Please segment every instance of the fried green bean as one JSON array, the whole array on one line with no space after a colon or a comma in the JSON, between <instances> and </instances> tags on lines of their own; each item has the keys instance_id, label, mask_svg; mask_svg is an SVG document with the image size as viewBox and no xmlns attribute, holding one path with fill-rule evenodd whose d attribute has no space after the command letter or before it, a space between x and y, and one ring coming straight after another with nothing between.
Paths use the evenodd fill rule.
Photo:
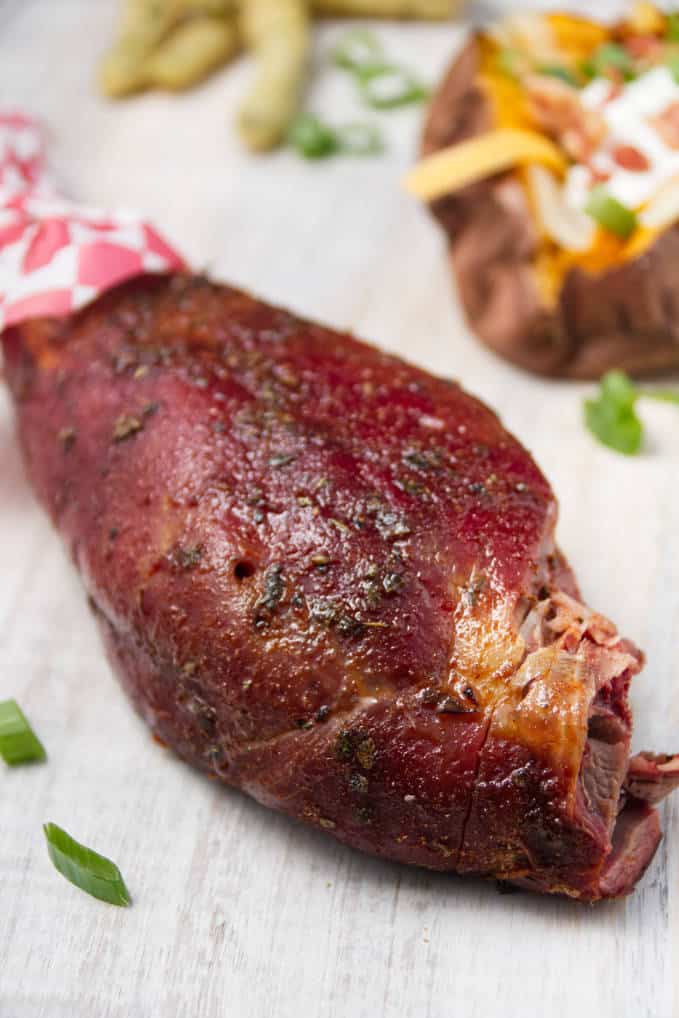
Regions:
<instances>
[{"instance_id":1,"label":"fried green bean","mask_svg":"<svg viewBox=\"0 0 679 1018\"><path fill-rule=\"evenodd\" d=\"M242 0L183 0L184 13L189 14L205 14L219 17L235 13L240 8Z\"/></svg>"},{"instance_id":2,"label":"fried green bean","mask_svg":"<svg viewBox=\"0 0 679 1018\"><path fill-rule=\"evenodd\" d=\"M266 151L282 142L297 111L308 65L310 42L310 29L307 3L302 0L243 0L241 23L244 40L252 50L257 62L256 80L241 109L238 122L240 134L246 145L254 151Z\"/></svg>"},{"instance_id":3,"label":"fried green bean","mask_svg":"<svg viewBox=\"0 0 679 1018\"><path fill-rule=\"evenodd\" d=\"M239 35L235 22L224 18L205 16L196 16L177 27L146 61L145 72L149 84L154 87L177 91L189 88L203 79L214 70L228 62L239 49Z\"/></svg>"},{"instance_id":4,"label":"fried green bean","mask_svg":"<svg viewBox=\"0 0 679 1018\"><path fill-rule=\"evenodd\" d=\"M127 0L124 6L121 28L118 40L103 58L99 70L99 83L103 92L110 97L120 97L145 88L147 83L144 65L146 60L180 20L184 12L184 0Z\"/></svg>"},{"instance_id":5,"label":"fried green bean","mask_svg":"<svg viewBox=\"0 0 679 1018\"><path fill-rule=\"evenodd\" d=\"M459 11L464 5L464 0L312 0L312 6L315 13L325 15L405 19L442 20Z\"/></svg>"}]
</instances>

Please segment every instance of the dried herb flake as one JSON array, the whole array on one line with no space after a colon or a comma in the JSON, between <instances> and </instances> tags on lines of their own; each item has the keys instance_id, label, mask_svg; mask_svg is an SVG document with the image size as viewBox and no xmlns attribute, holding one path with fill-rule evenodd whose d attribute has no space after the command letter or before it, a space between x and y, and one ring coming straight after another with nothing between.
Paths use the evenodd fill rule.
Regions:
<instances>
[{"instance_id":1,"label":"dried herb flake","mask_svg":"<svg viewBox=\"0 0 679 1018\"><path fill-rule=\"evenodd\" d=\"M143 429L143 424L138 417L131 415L123 414L116 420L113 431L113 438L114 442L119 443L131 437Z\"/></svg>"}]
</instances>

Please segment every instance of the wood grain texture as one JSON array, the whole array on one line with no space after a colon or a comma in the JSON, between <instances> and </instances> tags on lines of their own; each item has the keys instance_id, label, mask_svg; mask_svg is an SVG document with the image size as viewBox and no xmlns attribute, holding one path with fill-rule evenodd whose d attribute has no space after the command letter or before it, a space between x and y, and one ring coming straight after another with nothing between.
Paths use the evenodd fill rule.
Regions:
<instances>
[{"instance_id":1,"label":"wood grain texture","mask_svg":"<svg viewBox=\"0 0 679 1018\"><path fill-rule=\"evenodd\" d=\"M679 801L663 807L666 841L634 898L593 908L523 895L502 896L490 885L416 871L367 859L195 775L152 741L108 671L76 577L24 482L5 393L0 395L0 697L17 696L49 749L48 765L0 772L0 1017L5 1018L345 1018L525 1018L532 1015L667 1018L679 1014ZM96 57L110 37L116 6L106 0L5 0L0 6L0 101L39 112L51 126L55 166L64 188L92 204L137 206L156 219L199 266L303 313L355 331L436 371L453 376L494 406L544 466L562 502L560 541L573 562L589 602L609 613L648 653L648 664L633 693L638 747L676 750L679 739L679 426L672 406L644 406L649 438L645 455L631 462L594 445L581 425L580 402L586 387L544 382L521 375L483 350L468 336L450 292L443 240L427 216L397 186L415 151L419 114L407 110L382 119L391 141L383 159L306 166L285 152L257 162L240 152L232 130L233 116L251 69L243 63L186 97L147 96L118 106L99 101L91 85ZM39 826L50 819L119 862L134 898L134 908L121 911L95 902L64 882L49 864ZM380 28L391 52L435 80L460 36L455 28L413 25ZM351 83L338 72L324 71L310 101L339 121L359 114ZM319 36L319 55L338 31L331 24Z\"/></svg>"}]
</instances>

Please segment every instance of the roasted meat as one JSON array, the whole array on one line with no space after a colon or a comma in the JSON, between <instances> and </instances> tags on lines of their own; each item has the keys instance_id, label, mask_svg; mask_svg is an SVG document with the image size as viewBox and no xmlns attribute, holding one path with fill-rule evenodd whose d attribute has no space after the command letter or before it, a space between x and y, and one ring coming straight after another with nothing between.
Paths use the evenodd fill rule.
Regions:
<instances>
[{"instance_id":1,"label":"roasted meat","mask_svg":"<svg viewBox=\"0 0 679 1018\"><path fill-rule=\"evenodd\" d=\"M652 857L661 835L653 802L677 782L679 767L670 757L629 759L631 721L626 692L643 659L608 620L584 607L571 571L553 542L557 508L549 485L527 452L503 428L495 415L452 382L439 379L363 344L201 278L179 276L127 282L72 318L34 320L3 335L7 377L15 399L19 434L32 484L72 552L119 679L154 732L187 761L265 803L375 855L437 869L489 876L586 900L628 893Z\"/></svg>"}]
</instances>

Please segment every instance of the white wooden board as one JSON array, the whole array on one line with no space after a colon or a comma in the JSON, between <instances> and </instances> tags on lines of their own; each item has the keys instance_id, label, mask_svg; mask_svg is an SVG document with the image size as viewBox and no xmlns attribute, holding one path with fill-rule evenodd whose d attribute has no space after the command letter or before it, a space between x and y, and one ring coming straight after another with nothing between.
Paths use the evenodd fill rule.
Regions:
<instances>
[{"instance_id":1,"label":"white wooden board","mask_svg":"<svg viewBox=\"0 0 679 1018\"><path fill-rule=\"evenodd\" d=\"M194 774L153 742L109 674L77 580L27 486L15 447L8 401L0 391L0 699L14 695L23 704L50 751L47 766L0 771L0 1015L5 1018L520 1018L532 1015L664 1018L679 1014L679 800L662 808L666 839L636 895L625 903L590 908L526 895L500 896L492 885L434 875L367 859ZM408 110L384 118L390 152L380 159L306 166L288 152L257 161L242 154L231 131L232 116L251 70L244 62L186 97L148 96L117 106L99 100L91 84L97 56L110 38L115 13L113 0L0 0L0 106L10 103L45 116L52 133L53 160L64 189L92 204L137 206L155 219L200 267L335 326L346 327L433 370L455 376L493 405L546 469L562 502L560 537L591 603L610 614L648 653L648 664L634 691L638 747L679 749L679 420L673 407L647 406L648 444L643 457L629 461L593 444L581 425L582 386L548 383L522 375L482 350L465 329L450 290L443 240L426 215L398 187L415 150L419 114ZM134 908L122 911L97 903L63 881L49 864L40 830L49 819L119 860L134 898ZM391 52L434 80L460 37L455 27L386 26L379 29ZM336 121L360 114L349 80L326 69L317 78L310 102ZM319 64L337 26L319 32Z\"/></svg>"}]
</instances>

